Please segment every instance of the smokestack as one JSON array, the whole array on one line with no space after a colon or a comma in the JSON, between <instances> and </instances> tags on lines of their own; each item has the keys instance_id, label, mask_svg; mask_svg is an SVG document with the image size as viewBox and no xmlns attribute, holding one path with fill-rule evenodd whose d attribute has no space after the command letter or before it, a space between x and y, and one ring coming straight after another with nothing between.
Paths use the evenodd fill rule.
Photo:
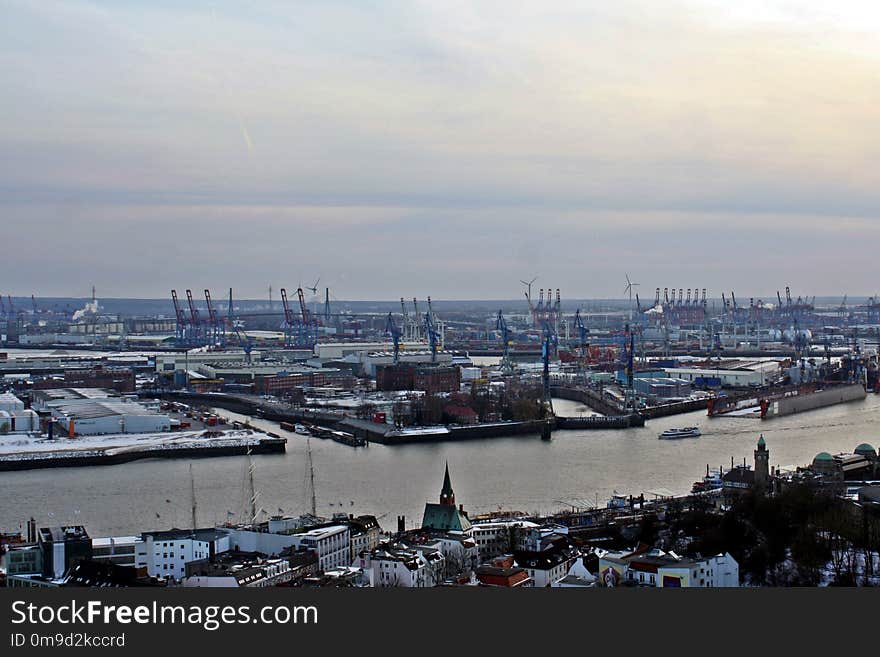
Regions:
<instances>
[{"instance_id":1,"label":"smokestack","mask_svg":"<svg viewBox=\"0 0 880 657\"><path fill-rule=\"evenodd\" d=\"M397 518L398 533L403 533L405 530L405 516L401 515Z\"/></svg>"}]
</instances>

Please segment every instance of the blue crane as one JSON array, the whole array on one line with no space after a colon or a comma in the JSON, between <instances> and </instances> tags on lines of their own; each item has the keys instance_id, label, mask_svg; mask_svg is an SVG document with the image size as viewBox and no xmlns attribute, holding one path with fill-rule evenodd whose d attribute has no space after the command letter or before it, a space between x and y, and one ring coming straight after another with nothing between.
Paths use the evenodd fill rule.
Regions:
<instances>
[{"instance_id":1,"label":"blue crane","mask_svg":"<svg viewBox=\"0 0 880 657\"><path fill-rule=\"evenodd\" d=\"M399 361L401 331L394 321L392 314L389 312L387 316L385 330L392 338L394 347L393 356L393 362L396 366Z\"/></svg>"},{"instance_id":2,"label":"blue crane","mask_svg":"<svg viewBox=\"0 0 880 657\"><path fill-rule=\"evenodd\" d=\"M227 321L229 330L233 333L244 352L247 364L251 364L251 353L253 349L253 344L252 339L241 331L238 323L234 316L233 295L233 291L230 287L229 294L229 299L227 315Z\"/></svg>"},{"instance_id":3,"label":"blue crane","mask_svg":"<svg viewBox=\"0 0 880 657\"><path fill-rule=\"evenodd\" d=\"M624 345L625 369L627 388L626 395L627 399L625 404L628 408L631 403L635 413L634 376L634 333L631 329L630 324L625 324Z\"/></svg>"},{"instance_id":4,"label":"blue crane","mask_svg":"<svg viewBox=\"0 0 880 657\"><path fill-rule=\"evenodd\" d=\"M503 373L504 372L510 373L513 369L509 351L510 341L510 331L501 310L499 308L496 321L496 330L500 331L502 342L503 352L501 364Z\"/></svg>"},{"instance_id":5,"label":"blue crane","mask_svg":"<svg viewBox=\"0 0 880 657\"><path fill-rule=\"evenodd\" d=\"M552 401L550 391L549 363L552 352L557 341L557 337L550 324L545 318L542 322L543 333L542 338L542 358L543 366L542 377L543 391L544 411L553 414Z\"/></svg>"},{"instance_id":6,"label":"blue crane","mask_svg":"<svg viewBox=\"0 0 880 657\"><path fill-rule=\"evenodd\" d=\"M579 333L580 342L579 347L584 350L588 347L588 337L589 331L585 325L580 314L580 310L578 307L574 319L574 324Z\"/></svg>"},{"instance_id":7,"label":"blue crane","mask_svg":"<svg viewBox=\"0 0 880 657\"><path fill-rule=\"evenodd\" d=\"M435 327L434 321L431 311L425 313L424 318L424 326L426 335L428 338L431 351L431 362L436 363L436 355L439 342L439 337Z\"/></svg>"}]
</instances>

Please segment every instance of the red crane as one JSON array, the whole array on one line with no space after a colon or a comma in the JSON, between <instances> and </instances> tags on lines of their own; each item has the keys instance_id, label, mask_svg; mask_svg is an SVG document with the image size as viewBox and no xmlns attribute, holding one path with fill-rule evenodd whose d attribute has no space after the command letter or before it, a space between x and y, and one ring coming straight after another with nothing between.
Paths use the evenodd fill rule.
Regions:
<instances>
[{"instance_id":1,"label":"red crane","mask_svg":"<svg viewBox=\"0 0 880 657\"><path fill-rule=\"evenodd\" d=\"M218 326L217 316L214 310L209 290L205 288L204 292L209 316L209 320L212 326Z\"/></svg>"},{"instance_id":2,"label":"red crane","mask_svg":"<svg viewBox=\"0 0 880 657\"><path fill-rule=\"evenodd\" d=\"M309 312L306 305L303 289L301 287L297 289L298 298L301 310L302 318L303 325L308 326L310 322L309 319Z\"/></svg>"},{"instance_id":3,"label":"red crane","mask_svg":"<svg viewBox=\"0 0 880 657\"><path fill-rule=\"evenodd\" d=\"M194 330L198 331L201 326L201 322L199 312L195 306L193 296L191 290L187 288L186 292L192 323Z\"/></svg>"},{"instance_id":4,"label":"red crane","mask_svg":"<svg viewBox=\"0 0 880 657\"><path fill-rule=\"evenodd\" d=\"M285 321L285 325L289 328L293 327L294 322L292 313L291 309L289 305L287 294L285 288L281 288L280 291L281 296L283 305Z\"/></svg>"}]
</instances>

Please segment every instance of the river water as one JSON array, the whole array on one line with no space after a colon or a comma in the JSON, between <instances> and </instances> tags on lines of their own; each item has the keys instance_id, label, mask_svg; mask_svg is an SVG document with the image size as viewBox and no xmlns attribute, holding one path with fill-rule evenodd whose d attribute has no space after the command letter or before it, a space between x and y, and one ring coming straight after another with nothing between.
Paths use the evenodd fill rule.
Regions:
<instances>
[{"instance_id":1,"label":"river water","mask_svg":"<svg viewBox=\"0 0 880 657\"><path fill-rule=\"evenodd\" d=\"M312 437L311 444L318 514L329 516L337 512L377 515L384 529L395 529L397 515L405 515L408 528L420 523L425 501L436 501L442 483L444 464L448 460L457 501L474 514L498 509L549 512L570 504L603 503L615 491L625 494L660 492L686 493L707 467L730 466L731 461L752 463L752 453L760 433L764 433L773 466L808 464L817 452L851 451L863 441L877 446L880 396L870 394L866 400L765 421L748 418L708 418L704 411L649 421L645 427L613 431L557 431L549 442L530 436L419 445L351 447ZM92 536L122 535L191 525L190 463L193 471L199 524L204 526L242 517L245 510L247 459L241 456L191 460L147 460L113 466L52 469L0 473L0 530L17 530L31 515L41 524L85 524ZM281 430L276 423L253 419L251 423L289 438L286 454L254 456L256 486L259 507L267 513L303 513L309 509L307 438ZM663 429L699 425L704 435L698 439L658 440ZM576 402L554 400L555 411L564 416L590 411ZM219 411L227 417L243 419L234 413Z\"/></svg>"}]
</instances>

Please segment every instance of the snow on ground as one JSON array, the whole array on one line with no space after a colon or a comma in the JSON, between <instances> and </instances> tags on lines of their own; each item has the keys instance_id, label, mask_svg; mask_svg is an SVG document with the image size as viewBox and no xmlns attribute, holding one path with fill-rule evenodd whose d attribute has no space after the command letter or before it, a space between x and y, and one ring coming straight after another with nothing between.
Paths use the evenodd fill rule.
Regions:
<instances>
[{"instance_id":1,"label":"snow on ground","mask_svg":"<svg viewBox=\"0 0 880 657\"><path fill-rule=\"evenodd\" d=\"M450 433L449 429L443 425L438 427L406 428L390 432L390 436L425 435L447 434Z\"/></svg>"},{"instance_id":2,"label":"snow on ground","mask_svg":"<svg viewBox=\"0 0 880 657\"><path fill-rule=\"evenodd\" d=\"M760 414L761 410L760 407L748 407L724 413L724 417L751 417L760 418Z\"/></svg>"},{"instance_id":3,"label":"snow on ground","mask_svg":"<svg viewBox=\"0 0 880 657\"><path fill-rule=\"evenodd\" d=\"M42 436L0 435L0 460L40 458L55 458L63 456L81 456L120 453L126 451L143 451L187 448L201 446L239 446L254 445L267 436L265 433L245 429L224 431L218 436L206 436L204 431L194 431L167 433L135 434L114 434L78 437L73 439L63 437L50 440Z\"/></svg>"}]
</instances>

